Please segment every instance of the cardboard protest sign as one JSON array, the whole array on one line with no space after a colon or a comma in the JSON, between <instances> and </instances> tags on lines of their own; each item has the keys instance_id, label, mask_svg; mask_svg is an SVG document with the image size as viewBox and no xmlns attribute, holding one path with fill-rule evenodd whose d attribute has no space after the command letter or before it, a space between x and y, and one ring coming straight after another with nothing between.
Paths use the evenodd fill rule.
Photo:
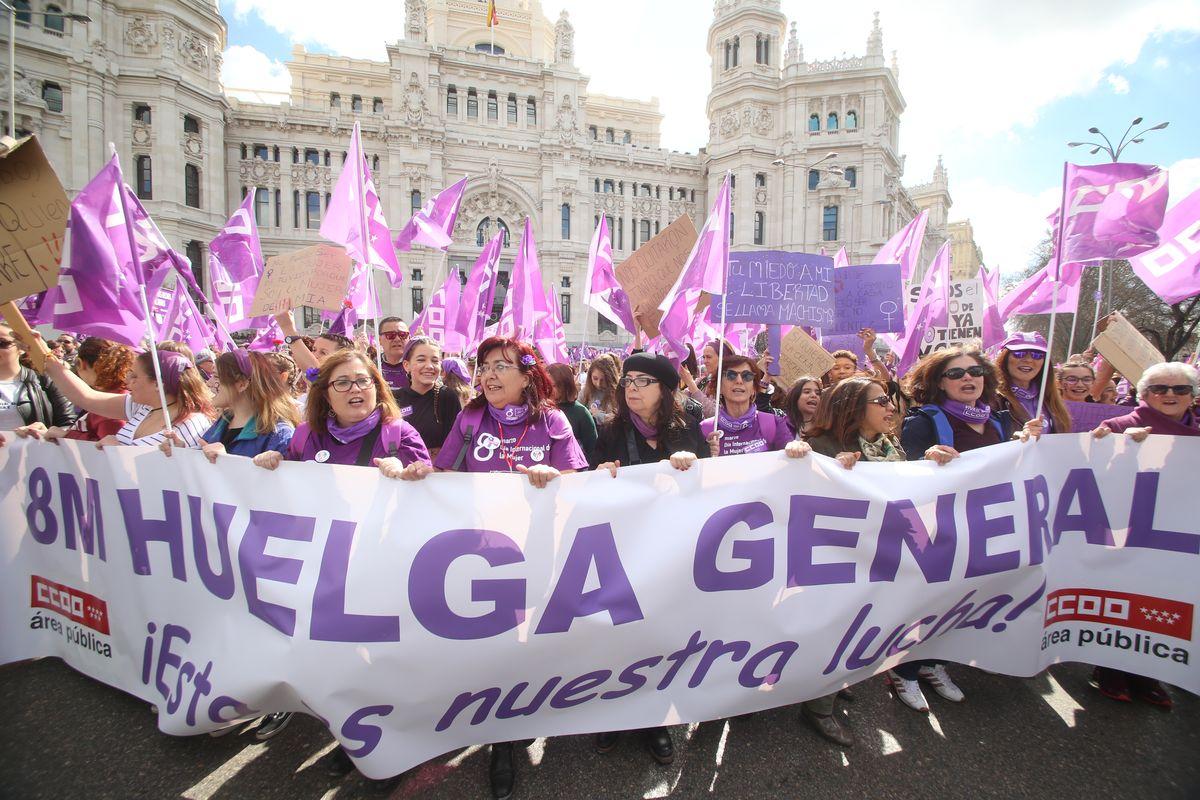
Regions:
<instances>
[{"instance_id":1,"label":"cardboard protest sign","mask_svg":"<svg viewBox=\"0 0 1200 800\"><path fill-rule=\"evenodd\" d=\"M0 304L44 291L56 284L63 252L63 243L70 207L65 191L36 139L30 136L19 141L12 149L0 152Z\"/></svg>"},{"instance_id":2,"label":"cardboard protest sign","mask_svg":"<svg viewBox=\"0 0 1200 800\"><path fill-rule=\"evenodd\" d=\"M783 337L779 363L784 386L790 386L800 377L807 375L819 378L835 365L834 358L798 325Z\"/></svg>"},{"instance_id":3,"label":"cardboard protest sign","mask_svg":"<svg viewBox=\"0 0 1200 800\"><path fill-rule=\"evenodd\" d=\"M834 270L834 319L832 324L822 329L823 333L834 334L856 334L861 328L872 328L878 333L904 331L904 291L899 264L880 264L876 265L848 266Z\"/></svg>"},{"instance_id":4,"label":"cardboard protest sign","mask_svg":"<svg viewBox=\"0 0 1200 800\"><path fill-rule=\"evenodd\" d=\"M919 353L922 358L931 352L966 343L981 340L983 333L982 325L984 312L986 307L983 283L978 278L951 282L948 288L948 304L950 325L946 327L928 327L923 333Z\"/></svg>"},{"instance_id":5,"label":"cardboard protest sign","mask_svg":"<svg viewBox=\"0 0 1200 800\"><path fill-rule=\"evenodd\" d=\"M352 261L343 248L327 244L321 244L273 257L268 259L251 308L251 316L268 315L303 306L332 311L341 311L352 269Z\"/></svg>"},{"instance_id":6,"label":"cardboard protest sign","mask_svg":"<svg viewBox=\"0 0 1200 800\"><path fill-rule=\"evenodd\" d=\"M1148 367L1166 360L1162 354L1130 323L1118 312L1114 312L1100 322L1098 327L1102 331L1092 343L1093 348L1098 352L1122 375L1132 384L1136 384L1141 375Z\"/></svg>"},{"instance_id":7,"label":"cardboard protest sign","mask_svg":"<svg viewBox=\"0 0 1200 800\"><path fill-rule=\"evenodd\" d=\"M697 239L697 233L689 216L682 215L638 249L615 269L617 279L629 297L636 320L647 337L652 339L659 335L658 323L664 313L657 309L677 279Z\"/></svg>"},{"instance_id":8,"label":"cardboard protest sign","mask_svg":"<svg viewBox=\"0 0 1200 800\"><path fill-rule=\"evenodd\" d=\"M762 251L731 253L726 288L727 307L724 312L726 322L753 322L775 324L809 325L813 327L827 327L834 322L834 273L832 257L773 250ZM721 301L714 297L708 318L714 322L721 319Z\"/></svg>"},{"instance_id":9,"label":"cardboard protest sign","mask_svg":"<svg viewBox=\"0 0 1200 800\"><path fill-rule=\"evenodd\" d=\"M1071 401L1067 401L1066 405L1071 419L1071 432L1075 433L1091 431L1097 427L1103 421L1128 414L1134 409L1130 407L1106 404Z\"/></svg>"}]
</instances>

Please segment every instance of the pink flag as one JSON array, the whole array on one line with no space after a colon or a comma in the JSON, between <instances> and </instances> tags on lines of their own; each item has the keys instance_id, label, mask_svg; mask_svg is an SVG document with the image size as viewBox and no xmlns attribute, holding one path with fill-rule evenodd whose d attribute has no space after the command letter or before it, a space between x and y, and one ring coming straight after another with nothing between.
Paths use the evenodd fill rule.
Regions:
<instances>
[{"instance_id":1,"label":"pink flag","mask_svg":"<svg viewBox=\"0 0 1200 800\"><path fill-rule=\"evenodd\" d=\"M186 287L182 281L177 280L173 294L173 301L167 316L167 324L159 337L160 340L177 341L187 345L194 352L209 346L212 340L212 331L207 322L196 307Z\"/></svg>"},{"instance_id":2,"label":"pink flag","mask_svg":"<svg viewBox=\"0 0 1200 800\"><path fill-rule=\"evenodd\" d=\"M697 303L702 292L723 296L729 257L730 221L730 177L727 173L699 237L693 247L678 278L658 308L665 313L659 323L660 332L680 359L685 358L687 354L685 339Z\"/></svg>"},{"instance_id":3,"label":"pink flag","mask_svg":"<svg viewBox=\"0 0 1200 800\"><path fill-rule=\"evenodd\" d=\"M1158 232L1162 244L1153 250L1131 257L1130 262L1136 274L1166 303L1173 304L1200 293L1200 190L1197 190L1171 208Z\"/></svg>"},{"instance_id":4,"label":"pink flag","mask_svg":"<svg viewBox=\"0 0 1200 800\"><path fill-rule=\"evenodd\" d=\"M465 347L465 339L454 327L460 303L462 286L460 271L454 267L448 273L442 285L432 296L429 303L413 322L410 328L413 332L429 336L438 341L445 352L462 352Z\"/></svg>"},{"instance_id":5,"label":"pink flag","mask_svg":"<svg viewBox=\"0 0 1200 800\"><path fill-rule=\"evenodd\" d=\"M248 315L259 283L258 273L237 282L227 273L224 263L214 255L209 259L210 306L213 314L230 332L263 327L268 324L268 316L253 318Z\"/></svg>"},{"instance_id":6,"label":"pink flag","mask_svg":"<svg viewBox=\"0 0 1200 800\"><path fill-rule=\"evenodd\" d=\"M527 216L524 225L524 229L498 328L499 335L516 338L522 341L532 342L536 333L537 314L549 312L544 292L531 222Z\"/></svg>"},{"instance_id":7,"label":"pink flag","mask_svg":"<svg viewBox=\"0 0 1200 800\"><path fill-rule=\"evenodd\" d=\"M1053 274L1056 261L1052 258L1049 263L999 299L998 310L1001 321L1007 321L1012 314L1074 313L1078 305L1080 284L1083 268L1082 264L1071 262L1063 265L1057 296L1058 302L1056 307L1053 302Z\"/></svg>"},{"instance_id":8,"label":"pink flag","mask_svg":"<svg viewBox=\"0 0 1200 800\"><path fill-rule=\"evenodd\" d=\"M499 231L485 246L472 269L467 283L462 292L458 310L453 328L465 337L467 349L482 341L485 322L491 313L497 284L496 277L496 268L503 245L503 231Z\"/></svg>"},{"instance_id":9,"label":"pink flag","mask_svg":"<svg viewBox=\"0 0 1200 800\"><path fill-rule=\"evenodd\" d=\"M249 350L261 352L269 352L273 351L280 345L284 343L284 336L275 319L271 318L270 324L247 346Z\"/></svg>"},{"instance_id":10,"label":"pink flag","mask_svg":"<svg viewBox=\"0 0 1200 800\"><path fill-rule=\"evenodd\" d=\"M1126 163L1113 163L1091 166L1067 165L1065 181L1066 214L1061 262L1127 258L1154 249L1159 243L1158 230L1163 223L1168 196L1168 173L1155 166Z\"/></svg>"},{"instance_id":11,"label":"pink flag","mask_svg":"<svg viewBox=\"0 0 1200 800\"><path fill-rule=\"evenodd\" d=\"M589 249L588 271L584 288L584 303L598 311L603 316L632 334L636 334L637 329L628 295L618 282L614 271L611 238L605 215L601 215Z\"/></svg>"},{"instance_id":12,"label":"pink flag","mask_svg":"<svg viewBox=\"0 0 1200 800\"><path fill-rule=\"evenodd\" d=\"M928 210L922 210L915 219L894 235L878 252L872 263L879 264L901 264L901 279L906 283L910 281L914 273L920 254L928 218Z\"/></svg>"},{"instance_id":13,"label":"pink flag","mask_svg":"<svg viewBox=\"0 0 1200 800\"><path fill-rule=\"evenodd\" d=\"M905 331L887 343L898 353L897 375L902 375L917 361L921 343L928 328L947 325L949 321L948 302L948 293L950 278L950 242L946 241L939 249L925 275L915 305L910 309L905 322Z\"/></svg>"},{"instance_id":14,"label":"pink flag","mask_svg":"<svg viewBox=\"0 0 1200 800\"><path fill-rule=\"evenodd\" d=\"M985 350L997 345L1007 337L999 307L998 301L999 295L999 268L990 271L981 265L977 278L982 283L985 303L982 324L982 343Z\"/></svg>"},{"instance_id":15,"label":"pink flag","mask_svg":"<svg viewBox=\"0 0 1200 800\"><path fill-rule=\"evenodd\" d=\"M448 248L451 243L454 226L468 179L465 177L458 182L438 193L415 213L396 238L395 247L402 251L410 251L414 243L442 250Z\"/></svg>"},{"instance_id":16,"label":"pink flag","mask_svg":"<svg viewBox=\"0 0 1200 800\"><path fill-rule=\"evenodd\" d=\"M848 257L846 251L845 246L842 246L834 258L834 268L849 266Z\"/></svg>"},{"instance_id":17,"label":"pink flag","mask_svg":"<svg viewBox=\"0 0 1200 800\"><path fill-rule=\"evenodd\" d=\"M239 283L253 279L256 286L258 277L262 274L264 262L254 215L254 192L248 192L241 205L230 217L222 230L211 242L209 246L211 257L219 262L231 282Z\"/></svg>"},{"instance_id":18,"label":"pink flag","mask_svg":"<svg viewBox=\"0 0 1200 800\"><path fill-rule=\"evenodd\" d=\"M348 155L333 191L320 231L321 236L346 248L347 252L358 264L383 270L388 276L392 286L397 287L402 284L402 273L392 246L390 232L362 150L360 124L355 121ZM367 246L362 245L365 226ZM367 284L363 282L361 287L365 290Z\"/></svg>"},{"instance_id":19,"label":"pink flag","mask_svg":"<svg viewBox=\"0 0 1200 800\"><path fill-rule=\"evenodd\" d=\"M570 357L567 350L565 333L558 306L555 300L554 292L552 288L546 291L546 304L550 312L539 315L535 345L542 354L547 363L570 363Z\"/></svg>"}]
</instances>

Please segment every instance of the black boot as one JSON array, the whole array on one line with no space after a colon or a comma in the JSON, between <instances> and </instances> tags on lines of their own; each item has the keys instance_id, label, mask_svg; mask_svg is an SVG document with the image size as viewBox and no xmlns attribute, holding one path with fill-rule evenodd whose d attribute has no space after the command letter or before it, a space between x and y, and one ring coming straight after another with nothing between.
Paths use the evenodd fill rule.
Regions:
<instances>
[{"instance_id":1,"label":"black boot","mask_svg":"<svg viewBox=\"0 0 1200 800\"><path fill-rule=\"evenodd\" d=\"M596 751L601 754L606 754L610 752L615 748L620 736L620 732L600 732L595 735L595 743Z\"/></svg>"},{"instance_id":2,"label":"black boot","mask_svg":"<svg viewBox=\"0 0 1200 800\"><path fill-rule=\"evenodd\" d=\"M491 749L489 775L491 792L494 800L507 800L512 796L515 783L515 766L513 758L513 744L509 742L492 744Z\"/></svg>"},{"instance_id":3,"label":"black boot","mask_svg":"<svg viewBox=\"0 0 1200 800\"><path fill-rule=\"evenodd\" d=\"M669 731L664 727L657 727L646 730L647 745L651 754L659 764L668 765L672 763L674 758L673 743Z\"/></svg>"}]
</instances>

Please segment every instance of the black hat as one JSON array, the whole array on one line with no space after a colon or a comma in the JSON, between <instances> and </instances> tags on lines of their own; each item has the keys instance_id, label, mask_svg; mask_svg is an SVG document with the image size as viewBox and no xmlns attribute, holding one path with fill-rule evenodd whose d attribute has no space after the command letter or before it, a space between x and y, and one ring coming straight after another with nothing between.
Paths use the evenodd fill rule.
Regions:
<instances>
[{"instance_id":1,"label":"black hat","mask_svg":"<svg viewBox=\"0 0 1200 800\"><path fill-rule=\"evenodd\" d=\"M633 354L624 360L623 367L623 375L627 375L631 371L639 371L656 378L668 391L675 391L679 385L679 376L678 371L673 362L666 357L658 354L647 352Z\"/></svg>"}]
</instances>

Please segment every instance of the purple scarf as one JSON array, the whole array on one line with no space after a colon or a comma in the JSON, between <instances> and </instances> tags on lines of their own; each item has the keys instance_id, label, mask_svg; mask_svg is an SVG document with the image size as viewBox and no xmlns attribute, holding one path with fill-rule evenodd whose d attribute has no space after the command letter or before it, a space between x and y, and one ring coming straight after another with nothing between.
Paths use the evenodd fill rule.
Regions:
<instances>
[{"instance_id":1,"label":"purple scarf","mask_svg":"<svg viewBox=\"0 0 1200 800\"><path fill-rule=\"evenodd\" d=\"M744 415L736 418L730 416L723 407L718 409L717 420L717 427L723 431L733 433L746 430L752 426L757 420L758 410L752 403L749 409Z\"/></svg>"},{"instance_id":2,"label":"purple scarf","mask_svg":"<svg viewBox=\"0 0 1200 800\"><path fill-rule=\"evenodd\" d=\"M1015 385L1010 387L1013 394L1025 411L1028 418L1033 420L1037 407L1037 396L1041 386L1035 382L1030 389L1026 389ZM1053 432L1053 418L1049 415L1048 410L1044 407L1042 413L1044 424L1043 432Z\"/></svg>"},{"instance_id":3,"label":"purple scarf","mask_svg":"<svg viewBox=\"0 0 1200 800\"><path fill-rule=\"evenodd\" d=\"M498 424L502 425L507 424L512 425L519 424L525 421L530 413L527 405L507 405L502 408L498 408L488 403L486 406L490 415Z\"/></svg>"},{"instance_id":4,"label":"purple scarf","mask_svg":"<svg viewBox=\"0 0 1200 800\"><path fill-rule=\"evenodd\" d=\"M947 398L939 404L943 411L965 422L975 424L985 423L990 419L991 411L990 405L982 404L969 406L961 402Z\"/></svg>"},{"instance_id":5,"label":"purple scarf","mask_svg":"<svg viewBox=\"0 0 1200 800\"><path fill-rule=\"evenodd\" d=\"M656 439L658 435L657 428L647 423L638 415L631 411L629 415L633 425L640 434L648 440Z\"/></svg>"},{"instance_id":6,"label":"purple scarf","mask_svg":"<svg viewBox=\"0 0 1200 800\"><path fill-rule=\"evenodd\" d=\"M338 425L335 418L331 417L327 422L327 429L331 436L341 444L347 444L362 438L379 424L381 417L381 410L377 407L369 416L354 424L345 427Z\"/></svg>"}]
</instances>

